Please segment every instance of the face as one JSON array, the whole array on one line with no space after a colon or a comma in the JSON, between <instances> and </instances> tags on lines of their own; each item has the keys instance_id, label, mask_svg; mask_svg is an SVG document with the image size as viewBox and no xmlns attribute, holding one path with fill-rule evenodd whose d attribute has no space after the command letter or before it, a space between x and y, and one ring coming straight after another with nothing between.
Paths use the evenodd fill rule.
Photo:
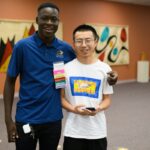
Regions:
<instances>
[{"instance_id":1,"label":"face","mask_svg":"<svg viewBox=\"0 0 150 150\"><path fill-rule=\"evenodd\" d=\"M52 39L54 36L58 28L59 22L59 14L58 10L54 8L53 8L48 7L44 8L40 10L36 19L36 21L38 25L38 32L40 37L44 39Z\"/></svg>"},{"instance_id":2,"label":"face","mask_svg":"<svg viewBox=\"0 0 150 150\"><path fill-rule=\"evenodd\" d=\"M93 57L93 56L95 53L95 49L97 45L97 40L95 40L94 36L92 32L93 31L79 31L75 33L74 38L74 44L73 42L74 47L77 57L81 57L84 58L89 57Z\"/></svg>"}]
</instances>

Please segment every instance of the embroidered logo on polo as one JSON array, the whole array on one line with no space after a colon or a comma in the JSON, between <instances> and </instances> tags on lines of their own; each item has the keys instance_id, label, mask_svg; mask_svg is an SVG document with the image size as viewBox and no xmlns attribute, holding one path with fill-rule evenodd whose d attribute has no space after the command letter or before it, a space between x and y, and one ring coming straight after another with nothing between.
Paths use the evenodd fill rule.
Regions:
<instances>
[{"instance_id":1,"label":"embroidered logo on polo","mask_svg":"<svg viewBox=\"0 0 150 150\"><path fill-rule=\"evenodd\" d=\"M56 55L56 57L61 58L65 57L64 56L64 52L61 50L57 50Z\"/></svg>"},{"instance_id":2,"label":"embroidered logo on polo","mask_svg":"<svg viewBox=\"0 0 150 150\"><path fill-rule=\"evenodd\" d=\"M91 78L85 77L70 77L70 81L71 91L73 96L83 96L95 98L98 98L99 90L101 84L101 80Z\"/></svg>"}]
</instances>

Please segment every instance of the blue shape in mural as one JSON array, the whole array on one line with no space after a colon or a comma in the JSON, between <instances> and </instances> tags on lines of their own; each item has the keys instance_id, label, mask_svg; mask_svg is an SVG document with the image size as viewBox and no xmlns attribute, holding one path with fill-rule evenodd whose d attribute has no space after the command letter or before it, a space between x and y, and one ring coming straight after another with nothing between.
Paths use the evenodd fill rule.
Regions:
<instances>
[{"instance_id":1,"label":"blue shape in mural","mask_svg":"<svg viewBox=\"0 0 150 150\"><path fill-rule=\"evenodd\" d=\"M106 39L110 36L109 35L110 32L108 27L105 27L103 31L102 32L101 36L100 41L103 42L106 40L108 40Z\"/></svg>"},{"instance_id":2,"label":"blue shape in mural","mask_svg":"<svg viewBox=\"0 0 150 150\"><path fill-rule=\"evenodd\" d=\"M114 48L113 51L113 55L117 55L118 53L118 48Z\"/></svg>"}]
</instances>

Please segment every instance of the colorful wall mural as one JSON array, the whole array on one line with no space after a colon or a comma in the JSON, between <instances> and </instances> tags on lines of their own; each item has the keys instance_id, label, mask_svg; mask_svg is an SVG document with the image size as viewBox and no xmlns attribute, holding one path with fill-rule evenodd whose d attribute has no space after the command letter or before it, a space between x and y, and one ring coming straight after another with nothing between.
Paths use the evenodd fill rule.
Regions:
<instances>
[{"instance_id":1,"label":"colorful wall mural","mask_svg":"<svg viewBox=\"0 0 150 150\"><path fill-rule=\"evenodd\" d=\"M7 70L8 65L10 60L13 49L14 46L17 41L23 38L25 38L31 35L37 30L37 26L35 22L34 21L30 21L14 20L0 20L0 72L6 72ZM58 38L62 39L62 23L60 23L58 30L56 34L58 37Z\"/></svg>"},{"instance_id":2,"label":"colorful wall mural","mask_svg":"<svg viewBox=\"0 0 150 150\"><path fill-rule=\"evenodd\" d=\"M92 26L96 29L99 36L100 37L99 40L98 46L96 52L99 59L109 64L110 65L124 65L129 64L129 55L128 32L128 26L118 25L117 26L111 25L98 25L92 24Z\"/></svg>"}]
</instances>

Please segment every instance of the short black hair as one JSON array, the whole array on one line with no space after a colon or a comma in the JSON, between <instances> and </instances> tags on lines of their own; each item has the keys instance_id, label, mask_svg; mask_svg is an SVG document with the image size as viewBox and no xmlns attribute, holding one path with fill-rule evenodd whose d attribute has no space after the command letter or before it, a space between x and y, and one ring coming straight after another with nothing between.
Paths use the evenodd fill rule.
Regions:
<instances>
[{"instance_id":1,"label":"short black hair","mask_svg":"<svg viewBox=\"0 0 150 150\"><path fill-rule=\"evenodd\" d=\"M75 40L75 33L79 31L91 31L93 33L95 40L99 40L99 37L95 29L95 28L90 25L86 24L82 24L80 25L74 29L73 34L73 40Z\"/></svg>"},{"instance_id":2,"label":"short black hair","mask_svg":"<svg viewBox=\"0 0 150 150\"><path fill-rule=\"evenodd\" d=\"M58 7L59 6L57 6L53 3L44 3L40 4L37 10L38 12L42 9L47 7L54 8L58 10L58 13L60 11Z\"/></svg>"}]
</instances>

